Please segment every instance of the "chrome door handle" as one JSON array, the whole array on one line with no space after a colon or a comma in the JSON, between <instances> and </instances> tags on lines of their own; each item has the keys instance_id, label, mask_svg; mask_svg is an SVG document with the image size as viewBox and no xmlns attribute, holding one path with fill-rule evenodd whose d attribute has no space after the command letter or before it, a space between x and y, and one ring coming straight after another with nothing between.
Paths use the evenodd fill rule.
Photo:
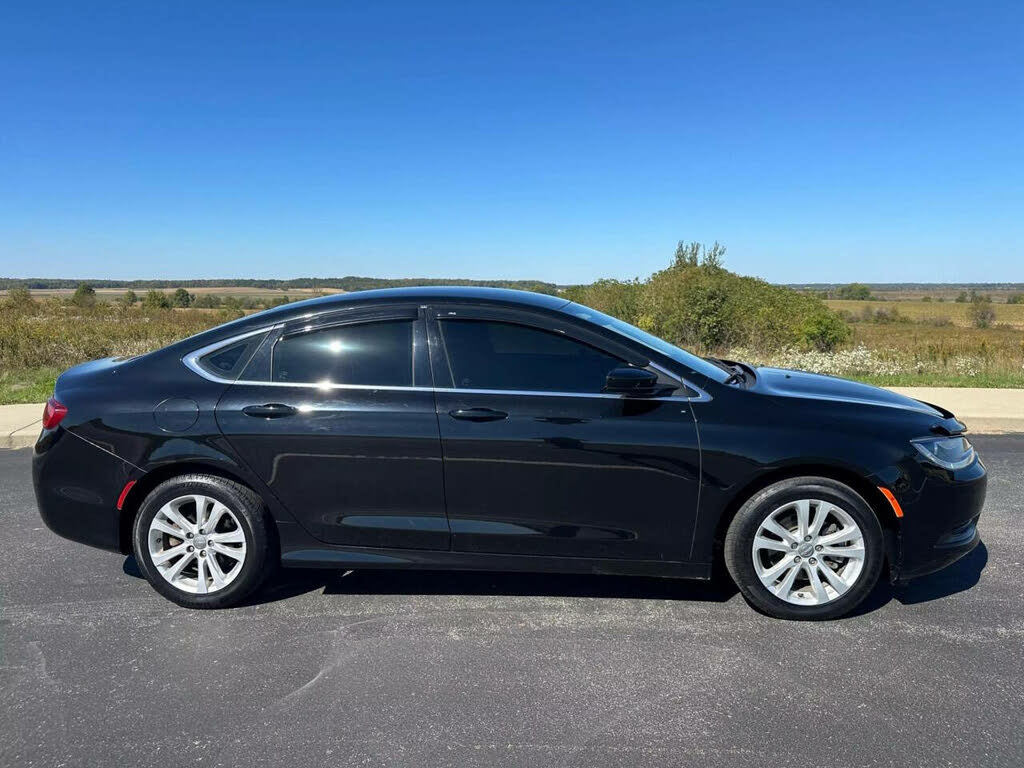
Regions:
<instances>
[{"instance_id":1,"label":"chrome door handle","mask_svg":"<svg viewBox=\"0 0 1024 768\"><path fill-rule=\"evenodd\" d=\"M296 408L285 404L277 403L271 403L267 404L246 406L242 410L243 414L253 417L268 418L279 418L293 415L298 412Z\"/></svg>"},{"instance_id":2,"label":"chrome door handle","mask_svg":"<svg viewBox=\"0 0 1024 768\"><path fill-rule=\"evenodd\" d=\"M449 412L450 416L455 419L480 422L503 420L508 418L508 413L488 408L469 408L467 409L456 409Z\"/></svg>"}]
</instances>

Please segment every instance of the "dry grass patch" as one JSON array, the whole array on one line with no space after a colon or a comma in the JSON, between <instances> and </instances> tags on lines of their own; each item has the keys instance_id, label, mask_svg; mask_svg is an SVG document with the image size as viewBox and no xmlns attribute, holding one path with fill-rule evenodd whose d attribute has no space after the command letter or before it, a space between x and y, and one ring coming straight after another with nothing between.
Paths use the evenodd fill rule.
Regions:
<instances>
[{"instance_id":1,"label":"dry grass patch","mask_svg":"<svg viewBox=\"0 0 1024 768\"><path fill-rule=\"evenodd\" d=\"M946 319L956 326L969 328L972 324L968 313L971 303L910 301L890 301L826 300L825 302L831 309L846 313L855 318L860 316L866 309L875 312L882 310L897 310L902 317L913 323L929 323ZM992 303L992 308L995 312L995 323L1009 326L1024 331L1024 304L1004 304Z\"/></svg>"}]
</instances>

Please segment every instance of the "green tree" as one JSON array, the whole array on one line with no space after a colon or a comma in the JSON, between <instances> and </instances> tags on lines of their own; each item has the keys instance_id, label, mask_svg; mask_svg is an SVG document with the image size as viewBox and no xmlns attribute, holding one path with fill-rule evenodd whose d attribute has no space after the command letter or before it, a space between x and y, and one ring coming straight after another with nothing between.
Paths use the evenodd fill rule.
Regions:
<instances>
[{"instance_id":1,"label":"green tree","mask_svg":"<svg viewBox=\"0 0 1024 768\"><path fill-rule=\"evenodd\" d=\"M147 293L143 301L143 306L149 309L170 309L171 303L167 295L163 292L155 289L151 289Z\"/></svg>"},{"instance_id":2,"label":"green tree","mask_svg":"<svg viewBox=\"0 0 1024 768\"><path fill-rule=\"evenodd\" d=\"M710 248L706 248L702 249L701 265L711 269L723 269L726 250L718 241L715 241Z\"/></svg>"},{"instance_id":3,"label":"green tree","mask_svg":"<svg viewBox=\"0 0 1024 768\"><path fill-rule=\"evenodd\" d=\"M709 247L695 241L689 243L679 240L674 255L673 268L686 268L700 266L704 266L714 269L723 268L726 249L717 240Z\"/></svg>"},{"instance_id":4,"label":"green tree","mask_svg":"<svg viewBox=\"0 0 1024 768\"><path fill-rule=\"evenodd\" d=\"M184 288L178 287L171 298L172 306L180 308L186 308L192 305L195 297Z\"/></svg>"},{"instance_id":5,"label":"green tree","mask_svg":"<svg viewBox=\"0 0 1024 768\"><path fill-rule=\"evenodd\" d=\"M873 297L869 287L867 285L859 283L852 283L839 287L836 292L836 297L840 299L851 300L871 300Z\"/></svg>"},{"instance_id":6,"label":"green tree","mask_svg":"<svg viewBox=\"0 0 1024 768\"><path fill-rule=\"evenodd\" d=\"M138 300L138 296L133 290L129 289L119 299L122 304L127 307L133 306Z\"/></svg>"},{"instance_id":7,"label":"green tree","mask_svg":"<svg viewBox=\"0 0 1024 768\"><path fill-rule=\"evenodd\" d=\"M80 283L76 289L74 294L71 300L74 305L81 307L90 307L95 305L96 301L96 296L95 289L90 285L86 283Z\"/></svg>"},{"instance_id":8,"label":"green tree","mask_svg":"<svg viewBox=\"0 0 1024 768\"><path fill-rule=\"evenodd\" d=\"M681 240L678 241L674 256L673 267L680 268L693 267L698 266L701 244L695 241L688 244Z\"/></svg>"},{"instance_id":9,"label":"green tree","mask_svg":"<svg viewBox=\"0 0 1024 768\"><path fill-rule=\"evenodd\" d=\"M1024 304L1024 293L1016 293L1010 294L1007 298L1006 303L1015 305L1020 304Z\"/></svg>"},{"instance_id":10,"label":"green tree","mask_svg":"<svg viewBox=\"0 0 1024 768\"><path fill-rule=\"evenodd\" d=\"M966 291L961 291L955 299L955 303L967 303L970 299L970 297Z\"/></svg>"}]
</instances>

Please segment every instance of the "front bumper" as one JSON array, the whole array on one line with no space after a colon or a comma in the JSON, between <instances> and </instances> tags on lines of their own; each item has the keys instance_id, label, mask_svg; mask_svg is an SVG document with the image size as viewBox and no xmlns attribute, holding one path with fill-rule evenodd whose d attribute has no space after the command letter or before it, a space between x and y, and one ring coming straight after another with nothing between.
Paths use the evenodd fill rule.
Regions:
<instances>
[{"instance_id":1,"label":"front bumper","mask_svg":"<svg viewBox=\"0 0 1024 768\"><path fill-rule=\"evenodd\" d=\"M62 537L107 550L124 552L127 542L121 528L121 516L117 508L118 498L133 469L132 465L62 428L42 432L35 446L32 464L33 484L39 512L48 528Z\"/></svg>"},{"instance_id":2,"label":"front bumper","mask_svg":"<svg viewBox=\"0 0 1024 768\"><path fill-rule=\"evenodd\" d=\"M950 565L971 552L980 542L978 523L986 496L987 474L983 464L979 458L971 465L955 472L931 467L921 467L920 476L913 479L898 496L904 512L898 536L898 554L892 569L893 582L902 582L937 571Z\"/></svg>"}]
</instances>

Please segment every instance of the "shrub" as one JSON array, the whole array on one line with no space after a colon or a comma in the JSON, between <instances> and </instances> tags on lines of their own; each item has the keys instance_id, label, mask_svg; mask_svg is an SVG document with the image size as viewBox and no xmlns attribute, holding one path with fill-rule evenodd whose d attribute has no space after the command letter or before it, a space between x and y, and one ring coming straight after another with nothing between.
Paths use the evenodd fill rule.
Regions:
<instances>
[{"instance_id":1,"label":"shrub","mask_svg":"<svg viewBox=\"0 0 1024 768\"><path fill-rule=\"evenodd\" d=\"M168 312L125 306L122 302L112 303L98 302L95 306L83 308L56 300L36 301L29 307L16 308L5 302L0 306L0 371L50 367L62 369L87 360L116 355L134 355L158 348L216 325L231 318L220 313Z\"/></svg>"},{"instance_id":2,"label":"shrub","mask_svg":"<svg viewBox=\"0 0 1024 768\"><path fill-rule=\"evenodd\" d=\"M183 288L178 288L172 296L170 300L172 306L180 308L186 308L192 305L195 297Z\"/></svg>"},{"instance_id":3,"label":"shrub","mask_svg":"<svg viewBox=\"0 0 1024 768\"><path fill-rule=\"evenodd\" d=\"M30 291L23 286L17 286L8 291L6 299L6 304L11 307L21 309L32 307L35 303Z\"/></svg>"},{"instance_id":4,"label":"shrub","mask_svg":"<svg viewBox=\"0 0 1024 768\"><path fill-rule=\"evenodd\" d=\"M154 289L148 291L143 301L143 307L150 309L168 309L172 306L170 300L164 292Z\"/></svg>"},{"instance_id":5,"label":"shrub","mask_svg":"<svg viewBox=\"0 0 1024 768\"><path fill-rule=\"evenodd\" d=\"M73 304L79 307L90 307L96 304L96 296L95 289L90 285L86 283L80 283L76 289L74 294L71 300Z\"/></svg>"},{"instance_id":6,"label":"shrub","mask_svg":"<svg viewBox=\"0 0 1024 768\"><path fill-rule=\"evenodd\" d=\"M216 308L222 305L222 297L215 294L200 294L195 296L191 306L198 308Z\"/></svg>"},{"instance_id":7,"label":"shrub","mask_svg":"<svg viewBox=\"0 0 1024 768\"><path fill-rule=\"evenodd\" d=\"M1015 293L1008 296L1006 302L1008 304L1024 304L1024 293Z\"/></svg>"},{"instance_id":8,"label":"shrub","mask_svg":"<svg viewBox=\"0 0 1024 768\"><path fill-rule=\"evenodd\" d=\"M840 299L859 300L869 300L873 299L870 289L867 285L858 283L852 283L847 285L841 286L836 290L836 298Z\"/></svg>"},{"instance_id":9,"label":"shrub","mask_svg":"<svg viewBox=\"0 0 1024 768\"><path fill-rule=\"evenodd\" d=\"M566 290L562 295L566 298L636 325L639 318L640 300L642 285L638 280L626 281L604 279L588 285L574 286Z\"/></svg>"},{"instance_id":10,"label":"shrub","mask_svg":"<svg viewBox=\"0 0 1024 768\"><path fill-rule=\"evenodd\" d=\"M988 328L995 322L995 311L992 305L990 298L986 296L977 296L972 302L968 312L969 319L974 327L979 328Z\"/></svg>"},{"instance_id":11,"label":"shrub","mask_svg":"<svg viewBox=\"0 0 1024 768\"><path fill-rule=\"evenodd\" d=\"M884 324L902 322L908 322L908 319L902 315L896 306L891 308L882 308L875 310L872 321L876 323Z\"/></svg>"},{"instance_id":12,"label":"shrub","mask_svg":"<svg viewBox=\"0 0 1024 768\"><path fill-rule=\"evenodd\" d=\"M672 342L703 351L721 349L731 346L752 346L762 349L779 349L787 346L828 347L849 336L849 330L844 321L815 296L765 282L759 279L739 276L715 264L694 265L687 259L680 265L676 264L654 275L641 285L638 325Z\"/></svg>"},{"instance_id":13,"label":"shrub","mask_svg":"<svg viewBox=\"0 0 1024 768\"><path fill-rule=\"evenodd\" d=\"M851 330L841 318L834 313L829 312L812 315L804 321L800 334L800 341L804 347L821 352L829 352L850 338Z\"/></svg>"}]
</instances>

